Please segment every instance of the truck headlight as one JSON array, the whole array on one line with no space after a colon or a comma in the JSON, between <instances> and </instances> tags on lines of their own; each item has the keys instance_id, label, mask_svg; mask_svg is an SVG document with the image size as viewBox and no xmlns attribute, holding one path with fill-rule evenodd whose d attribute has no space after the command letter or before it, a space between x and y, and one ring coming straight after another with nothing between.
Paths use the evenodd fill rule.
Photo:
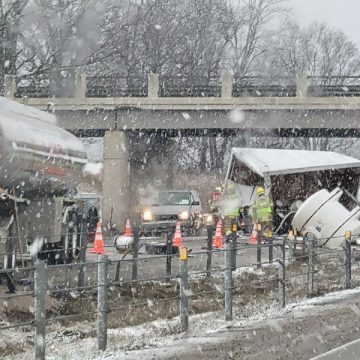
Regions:
<instances>
[{"instance_id":1,"label":"truck headlight","mask_svg":"<svg viewBox=\"0 0 360 360\"><path fill-rule=\"evenodd\" d=\"M149 210L145 210L143 213L143 220L147 221L151 221L152 219L152 212Z\"/></svg>"},{"instance_id":2,"label":"truck headlight","mask_svg":"<svg viewBox=\"0 0 360 360\"><path fill-rule=\"evenodd\" d=\"M179 218L182 220L188 220L189 218L189 212L187 211L182 211L184 212L180 213Z\"/></svg>"}]
</instances>

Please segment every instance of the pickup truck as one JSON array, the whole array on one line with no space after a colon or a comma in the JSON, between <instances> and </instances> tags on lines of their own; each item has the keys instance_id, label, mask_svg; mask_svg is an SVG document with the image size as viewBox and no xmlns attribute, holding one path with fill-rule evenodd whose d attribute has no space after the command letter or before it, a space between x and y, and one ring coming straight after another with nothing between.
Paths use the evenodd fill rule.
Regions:
<instances>
[{"instance_id":1,"label":"pickup truck","mask_svg":"<svg viewBox=\"0 0 360 360\"><path fill-rule=\"evenodd\" d=\"M202 208L200 199L196 191L176 190L167 191L159 191L149 206L145 206L142 211L142 232L144 236L160 236L170 231L175 232L176 223L180 221L182 231L189 235L195 235L199 226L201 220Z\"/></svg>"}]
</instances>

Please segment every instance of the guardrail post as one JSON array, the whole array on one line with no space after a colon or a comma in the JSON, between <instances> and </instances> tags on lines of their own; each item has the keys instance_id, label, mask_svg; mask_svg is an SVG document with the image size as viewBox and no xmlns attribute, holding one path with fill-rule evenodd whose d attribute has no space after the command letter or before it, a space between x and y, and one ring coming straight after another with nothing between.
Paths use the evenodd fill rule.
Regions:
<instances>
[{"instance_id":1,"label":"guardrail post","mask_svg":"<svg viewBox=\"0 0 360 360\"><path fill-rule=\"evenodd\" d=\"M108 255L98 255L98 301L97 332L98 346L99 350L105 351L107 346L107 324L108 302L108 285L107 281L108 271Z\"/></svg>"},{"instance_id":2,"label":"guardrail post","mask_svg":"<svg viewBox=\"0 0 360 360\"><path fill-rule=\"evenodd\" d=\"M232 224L231 244L231 267L232 271L235 271L236 269L236 261L237 249L236 251L237 245L237 224L235 223Z\"/></svg>"},{"instance_id":3,"label":"guardrail post","mask_svg":"<svg viewBox=\"0 0 360 360\"><path fill-rule=\"evenodd\" d=\"M352 270L351 265L351 255L352 251L351 246L351 239L352 235L351 232L346 232L345 235L345 246L346 260L345 264L346 270L346 274L345 285L346 289L350 289L351 287Z\"/></svg>"},{"instance_id":4,"label":"guardrail post","mask_svg":"<svg viewBox=\"0 0 360 360\"><path fill-rule=\"evenodd\" d=\"M115 283L118 283L120 278L120 272L121 264L121 260L117 260L116 267L115 276L115 280L114 278Z\"/></svg>"},{"instance_id":5,"label":"guardrail post","mask_svg":"<svg viewBox=\"0 0 360 360\"><path fill-rule=\"evenodd\" d=\"M5 75L4 82L4 95L6 98L13 99L15 98L16 88L16 76L14 75Z\"/></svg>"},{"instance_id":6,"label":"guardrail post","mask_svg":"<svg viewBox=\"0 0 360 360\"><path fill-rule=\"evenodd\" d=\"M169 230L166 235L166 276L166 280L168 283L171 279L172 267L172 234Z\"/></svg>"},{"instance_id":7,"label":"guardrail post","mask_svg":"<svg viewBox=\"0 0 360 360\"><path fill-rule=\"evenodd\" d=\"M308 233L306 236L306 241L308 252L308 263L307 284L307 288L308 286L307 293L308 297L312 297L314 293L314 244L315 238L313 234Z\"/></svg>"},{"instance_id":8,"label":"guardrail post","mask_svg":"<svg viewBox=\"0 0 360 360\"><path fill-rule=\"evenodd\" d=\"M285 269L285 239L284 237L282 244L279 244L279 248L278 261L279 264L278 269L278 298L279 306L281 307L285 307L286 303L285 286L286 286Z\"/></svg>"},{"instance_id":9,"label":"guardrail post","mask_svg":"<svg viewBox=\"0 0 360 360\"><path fill-rule=\"evenodd\" d=\"M132 268L132 280L137 280L138 276L138 260L139 240L139 230L137 226L133 228L133 236L132 251L133 255Z\"/></svg>"},{"instance_id":10,"label":"guardrail post","mask_svg":"<svg viewBox=\"0 0 360 360\"><path fill-rule=\"evenodd\" d=\"M306 97L307 95L309 83L308 82L308 78L306 74L298 74L296 77L296 96L299 97Z\"/></svg>"},{"instance_id":11,"label":"guardrail post","mask_svg":"<svg viewBox=\"0 0 360 360\"><path fill-rule=\"evenodd\" d=\"M149 73L148 76L148 97L151 98L158 98L159 96L159 75L155 73Z\"/></svg>"},{"instance_id":12,"label":"guardrail post","mask_svg":"<svg viewBox=\"0 0 360 360\"><path fill-rule=\"evenodd\" d=\"M80 244L80 262L78 278L78 288L80 288L84 287L85 271L84 273L86 258L86 252L87 244L86 240L87 232L85 234L85 229L86 227L84 222L82 228L82 233L80 239L81 243Z\"/></svg>"},{"instance_id":13,"label":"guardrail post","mask_svg":"<svg viewBox=\"0 0 360 360\"><path fill-rule=\"evenodd\" d=\"M269 263L272 263L273 261L273 237L271 233L271 237L268 238L269 252Z\"/></svg>"},{"instance_id":14,"label":"guardrail post","mask_svg":"<svg viewBox=\"0 0 360 360\"><path fill-rule=\"evenodd\" d=\"M262 246L261 241L261 224L257 224L256 226L257 230L257 269L260 269L262 265L261 262L261 251L262 253L261 244Z\"/></svg>"},{"instance_id":15,"label":"guardrail post","mask_svg":"<svg viewBox=\"0 0 360 360\"><path fill-rule=\"evenodd\" d=\"M188 320L189 315L188 302L188 263L187 248L183 247L179 249L180 253L179 265L180 285L180 332L187 332L189 327Z\"/></svg>"},{"instance_id":16,"label":"guardrail post","mask_svg":"<svg viewBox=\"0 0 360 360\"><path fill-rule=\"evenodd\" d=\"M290 230L287 237L288 249L288 258L289 263L293 263L294 262L295 250L295 239L294 232Z\"/></svg>"},{"instance_id":17,"label":"guardrail post","mask_svg":"<svg viewBox=\"0 0 360 360\"><path fill-rule=\"evenodd\" d=\"M212 268L212 259L213 241L213 226L209 225L208 227L207 225L207 261L206 270L208 278L211 274Z\"/></svg>"},{"instance_id":18,"label":"guardrail post","mask_svg":"<svg viewBox=\"0 0 360 360\"><path fill-rule=\"evenodd\" d=\"M221 97L224 98L230 98L232 97L233 87L233 81L232 74L228 72L224 72L222 75L222 81L221 86L222 84L221 91Z\"/></svg>"},{"instance_id":19,"label":"guardrail post","mask_svg":"<svg viewBox=\"0 0 360 360\"><path fill-rule=\"evenodd\" d=\"M46 270L44 261L36 261L34 265L35 269L34 274L34 286L35 300L34 298L35 306L35 356L36 360L45 360L45 321L46 317L45 308L46 281Z\"/></svg>"},{"instance_id":20,"label":"guardrail post","mask_svg":"<svg viewBox=\"0 0 360 360\"><path fill-rule=\"evenodd\" d=\"M231 321L232 319L232 290L233 286L232 269L232 267L231 244L227 241L225 244L225 272L224 276L225 280L224 282L225 292L225 320L227 321Z\"/></svg>"}]
</instances>

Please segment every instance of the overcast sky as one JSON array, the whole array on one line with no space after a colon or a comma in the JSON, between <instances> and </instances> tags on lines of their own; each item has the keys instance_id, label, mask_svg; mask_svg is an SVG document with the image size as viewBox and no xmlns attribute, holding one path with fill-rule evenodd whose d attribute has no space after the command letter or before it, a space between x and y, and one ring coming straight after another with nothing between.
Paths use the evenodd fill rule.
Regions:
<instances>
[{"instance_id":1,"label":"overcast sky","mask_svg":"<svg viewBox=\"0 0 360 360\"><path fill-rule=\"evenodd\" d=\"M342 29L358 46L360 49L360 0L288 0L294 9L295 13L294 12L295 17L301 24L305 25L314 21L326 22L335 27Z\"/></svg>"}]
</instances>

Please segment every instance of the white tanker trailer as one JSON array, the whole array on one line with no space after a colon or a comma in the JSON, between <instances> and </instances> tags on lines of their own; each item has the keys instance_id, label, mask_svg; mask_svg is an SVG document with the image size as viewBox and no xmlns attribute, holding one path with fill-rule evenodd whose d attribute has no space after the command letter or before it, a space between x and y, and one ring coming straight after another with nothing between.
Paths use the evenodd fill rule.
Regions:
<instances>
[{"instance_id":1,"label":"white tanker trailer","mask_svg":"<svg viewBox=\"0 0 360 360\"><path fill-rule=\"evenodd\" d=\"M308 198L298 209L292 221L292 225L303 238L310 234L316 239L317 246L325 246L331 248L337 248L345 246L345 233L350 232L355 240L359 239L360 233L360 202L345 190L336 187L332 192L325 189L320 190Z\"/></svg>"},{"instance_id":2,"label":"white tanker trailer","mask_svg":"<svg viewBox=\"0 0 360 360\"><path fill-rule=\"evenodd\" d=\"M16 255L26 258L26 249L37 243L41 245L42 254L49 260L59 259L66 255L64 252L59 256L64 247L69 246L67 242L68 223L71 219L66 220L69 208L76 203L72 200L66 199L65 195L74 190L81 180L83 167L87 162L86 151L81 142L72 134L56 126L56 116L0 97L0 234L1 238L0 251L4 256L4 267L14 265Z\"/></svg>"}]
</instances>

